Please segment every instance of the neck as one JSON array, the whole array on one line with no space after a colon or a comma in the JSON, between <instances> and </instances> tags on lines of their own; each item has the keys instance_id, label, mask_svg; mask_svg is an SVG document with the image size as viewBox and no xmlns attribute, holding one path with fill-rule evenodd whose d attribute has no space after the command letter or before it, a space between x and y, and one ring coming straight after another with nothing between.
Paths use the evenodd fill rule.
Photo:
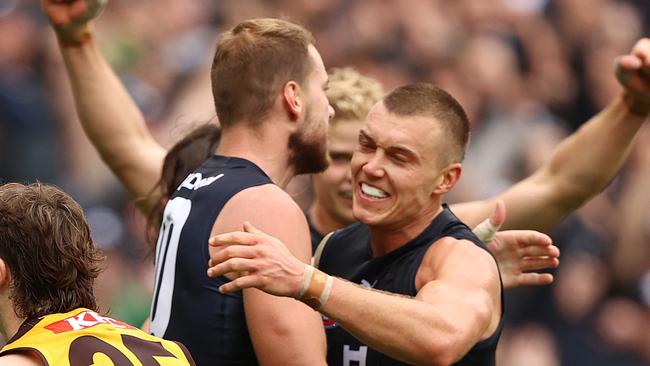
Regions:
<instances>
[{"instance_id":1,"label":"neck","mask_svg":"<svg viewBox=\"0 0 650 366\"><path fill-rule=\"evenodd\" d=\"M422 212L417 217L403 220L399 225L393 225L384 227L380 226L370 226L371 243L371 247L374 257L382 256L405 245L423 232L430 224L436 216L442 212L442 207L440 203Z\"/></svg>"},{"instance_id":2,"label":"neck","mask_svg":"<svg viewBox=\"0 0 650 366\"><path fill-rule=\"evenodd\" d=\"M293 167L289 166L288 134L285 130L278 126L270 126L270 123L264 122L254 129L250 128L247 123L242 122L222 131L222 136L216 151L218 155L237 157L246 159L254 163L262 169L271 179L276 184L284 189L295 174Z\"/></svg>"},{"instance_id":3,"label":"neck","mask_svg":"<svg viewBox=\"0 0 650 366\"><path fill-rule=\"evenodd\" d=\"M4 335L7 340L17 333L19 327L24 320L17 317L14 310L12 302L9 299L7 295L3 292L0 296L0 322L5 334Z\"/></svg>"},{"instance_id":4,"label":"neck","mask_svg":"<svg viewBox=\"0 0 650 366\"><path fill-rule=\"evenodd\" d=\"M315 200L310 207L309 212L310 220L313 226L322 234L327 234L334 231L345 227L353 223L354 221L350 222L342 220L333 216L321 205Z\"/></svg>"}]
</instances>

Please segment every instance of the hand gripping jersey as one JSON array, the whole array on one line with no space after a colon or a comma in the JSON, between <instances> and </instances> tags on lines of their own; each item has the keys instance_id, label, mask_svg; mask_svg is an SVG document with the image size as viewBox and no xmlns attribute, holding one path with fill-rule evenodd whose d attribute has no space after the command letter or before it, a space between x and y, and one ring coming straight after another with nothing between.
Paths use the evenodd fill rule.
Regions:
<instances>
[{"instance_id":1,"label":"hand gripping jersey","mask_svg":"<svg viewBox=\"0 0 650 366\"><path fill-rule=\"evenodd\" d=\"M445 237L452 237L458 239L466 239L487 250L482 242L444 205L444 209L431 223L427 228L414 239L399 248L380 257L373 258L370 242L370 231L366 225L358 223L333 233L329 239L321 245L322 253L317 261L318 268L331 275L346 279L366 287L414 297L417 293L415 286L415 277L424 256L429 247L439 239ZM327 338L328 364L348 366L353 365L363 366L380 365L404 365L404 363L393 359L371 348L355 338L334 322L324 317ZM488 338L479 342L455 365L472 366L486 366L495 364L495 353L497 344L503 325L503 311L497 331Z\"/></svg>"},{"instance_id":2,"label":"hand gripping jersey","mask_svg":"<svg viewBox=\"0 0 650 366\"><path fill-rule=\"evenodd\" d=\"M151 333L157 336L181 342L188 347L198 365L256 365L257 361L249 335L244 311L242 293L222 294L218 291L219 286L229 281L225 277L214 279L207 276L209 256L208 241L214 223L226 203L236 194L248 188L273 183L259 167L247 160L233 157L212 156L197 170L188 176L172 195L166 206L158 240L155 259L156 277L151 313Z\"/></svg>"},{"instance_id":3,"label":"hand gripping jersey","mask_svg":"<svg viewBox=\"0 0 650 366\"><path fill-rule=\"evenodd\" d=\"M88 309L80 308L66 313L52 314L23 323L16 334L0 352L0 356L20 352L30 351L36 353L45 366L77 366L100 365L131 366L186 366L195 365L187 350L180 344L155 337L125 323L98 314Z\"/></svg>"}]
</instances>

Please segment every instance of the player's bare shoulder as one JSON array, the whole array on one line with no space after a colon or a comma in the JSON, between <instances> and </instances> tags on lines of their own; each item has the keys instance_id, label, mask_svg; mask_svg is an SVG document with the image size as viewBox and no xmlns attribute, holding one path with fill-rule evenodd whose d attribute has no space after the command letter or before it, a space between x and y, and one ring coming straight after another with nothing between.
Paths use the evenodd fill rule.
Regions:
<instances>
[{"instance_id":1,"label":"player's bare shoulder","mask_svg":"<svg viewBox=\"0 0 650 366\"><path fill-rule=\"evenodd\" d=\"M489 281L498 280L498 269L495 260L489 252L468 240L449 237L443 237L430 246L425 254L420 268L416 277L416 287L419 288L428 282L438 279L441 276L465 276L481 272L483 276L478 276L477 281Z\"/></svg>"}]
</instances>

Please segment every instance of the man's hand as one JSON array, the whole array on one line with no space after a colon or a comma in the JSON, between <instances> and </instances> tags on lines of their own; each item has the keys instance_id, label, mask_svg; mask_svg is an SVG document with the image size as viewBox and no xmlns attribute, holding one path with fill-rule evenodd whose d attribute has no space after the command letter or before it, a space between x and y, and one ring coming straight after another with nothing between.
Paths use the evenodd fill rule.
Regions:
<instances>
[{"instance_id":1,"label":"man's hand","mask_svg":"<svg viewBox=\"0 0 650 366\"><path fill-rule=\"evenodd\" d=\"M505 220L505 207L502 201L497 201L497 205L491 216L476 227L474 232L487 246L498 262L500 274L505 288L512 288L522 286L528 286L547 285L553 282L553 274L531 272L543 269L556 268L559 264L560 249L552 244L551 238L545 234L530 230L522 230L498 231Z\"/></svg>"},{"instance_id":2,"label":"man's hand","mask_svg":"<svg viewBox=\"0 0 650 366\"><path fill-rule=\"evenodd\" d=\"M221 286L219 290L223 293L229 293L252 287L256 288L273 295L279 296L294 297L298 295L302 286L306 265L298 259L294 257L281 241L253 227L250 223L246 222L243 227L245 232L233 232L214 236L209 240L209 244L218 250L211 250L211 258L208 271L208 276L215 277L226 275L234 280Z\"/></svg>"},{"instance_id":3,"label":"man's hand","mask_svg":"<svg viewBox=\"0 0 650 366\"><path fill-rule=\"evenodd\" d=\"M60 40L65 43L77 43L82 41L85 36L89 33L88 26L88 21L96 17L100 14L108 0L41 0L42 7L50 22L56 31Z\"/></svg>"},{"instance_id":4,"label":"man's hand","mask_svg":"<svg viewBox=\"0 0 650 366\"><path fill-rule=\"evenodd\" d=\"M650 38L643 38L637 42L630 53L617 58L615 64L617 78L625 90L624 98L625 102L632 113L647 116L650 114Z\"/></svg>"}]
</instances>

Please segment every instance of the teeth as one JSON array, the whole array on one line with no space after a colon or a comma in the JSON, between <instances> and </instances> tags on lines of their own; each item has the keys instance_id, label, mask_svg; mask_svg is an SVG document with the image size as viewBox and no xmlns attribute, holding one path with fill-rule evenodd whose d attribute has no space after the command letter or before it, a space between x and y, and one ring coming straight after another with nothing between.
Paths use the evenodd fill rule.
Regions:
<instances>
[{"instance_id":1,"label":"teeth","mask_svg":"<svg viewBox=\"0 0 650 366\"><path fill-rule=\"evenodd\" d=\"M388 196L388 194L382 190L379 189L368 185L364 183L361 184L361 189L364 194L375 198L384 198Z\"/></svg>"}]
</instances>

